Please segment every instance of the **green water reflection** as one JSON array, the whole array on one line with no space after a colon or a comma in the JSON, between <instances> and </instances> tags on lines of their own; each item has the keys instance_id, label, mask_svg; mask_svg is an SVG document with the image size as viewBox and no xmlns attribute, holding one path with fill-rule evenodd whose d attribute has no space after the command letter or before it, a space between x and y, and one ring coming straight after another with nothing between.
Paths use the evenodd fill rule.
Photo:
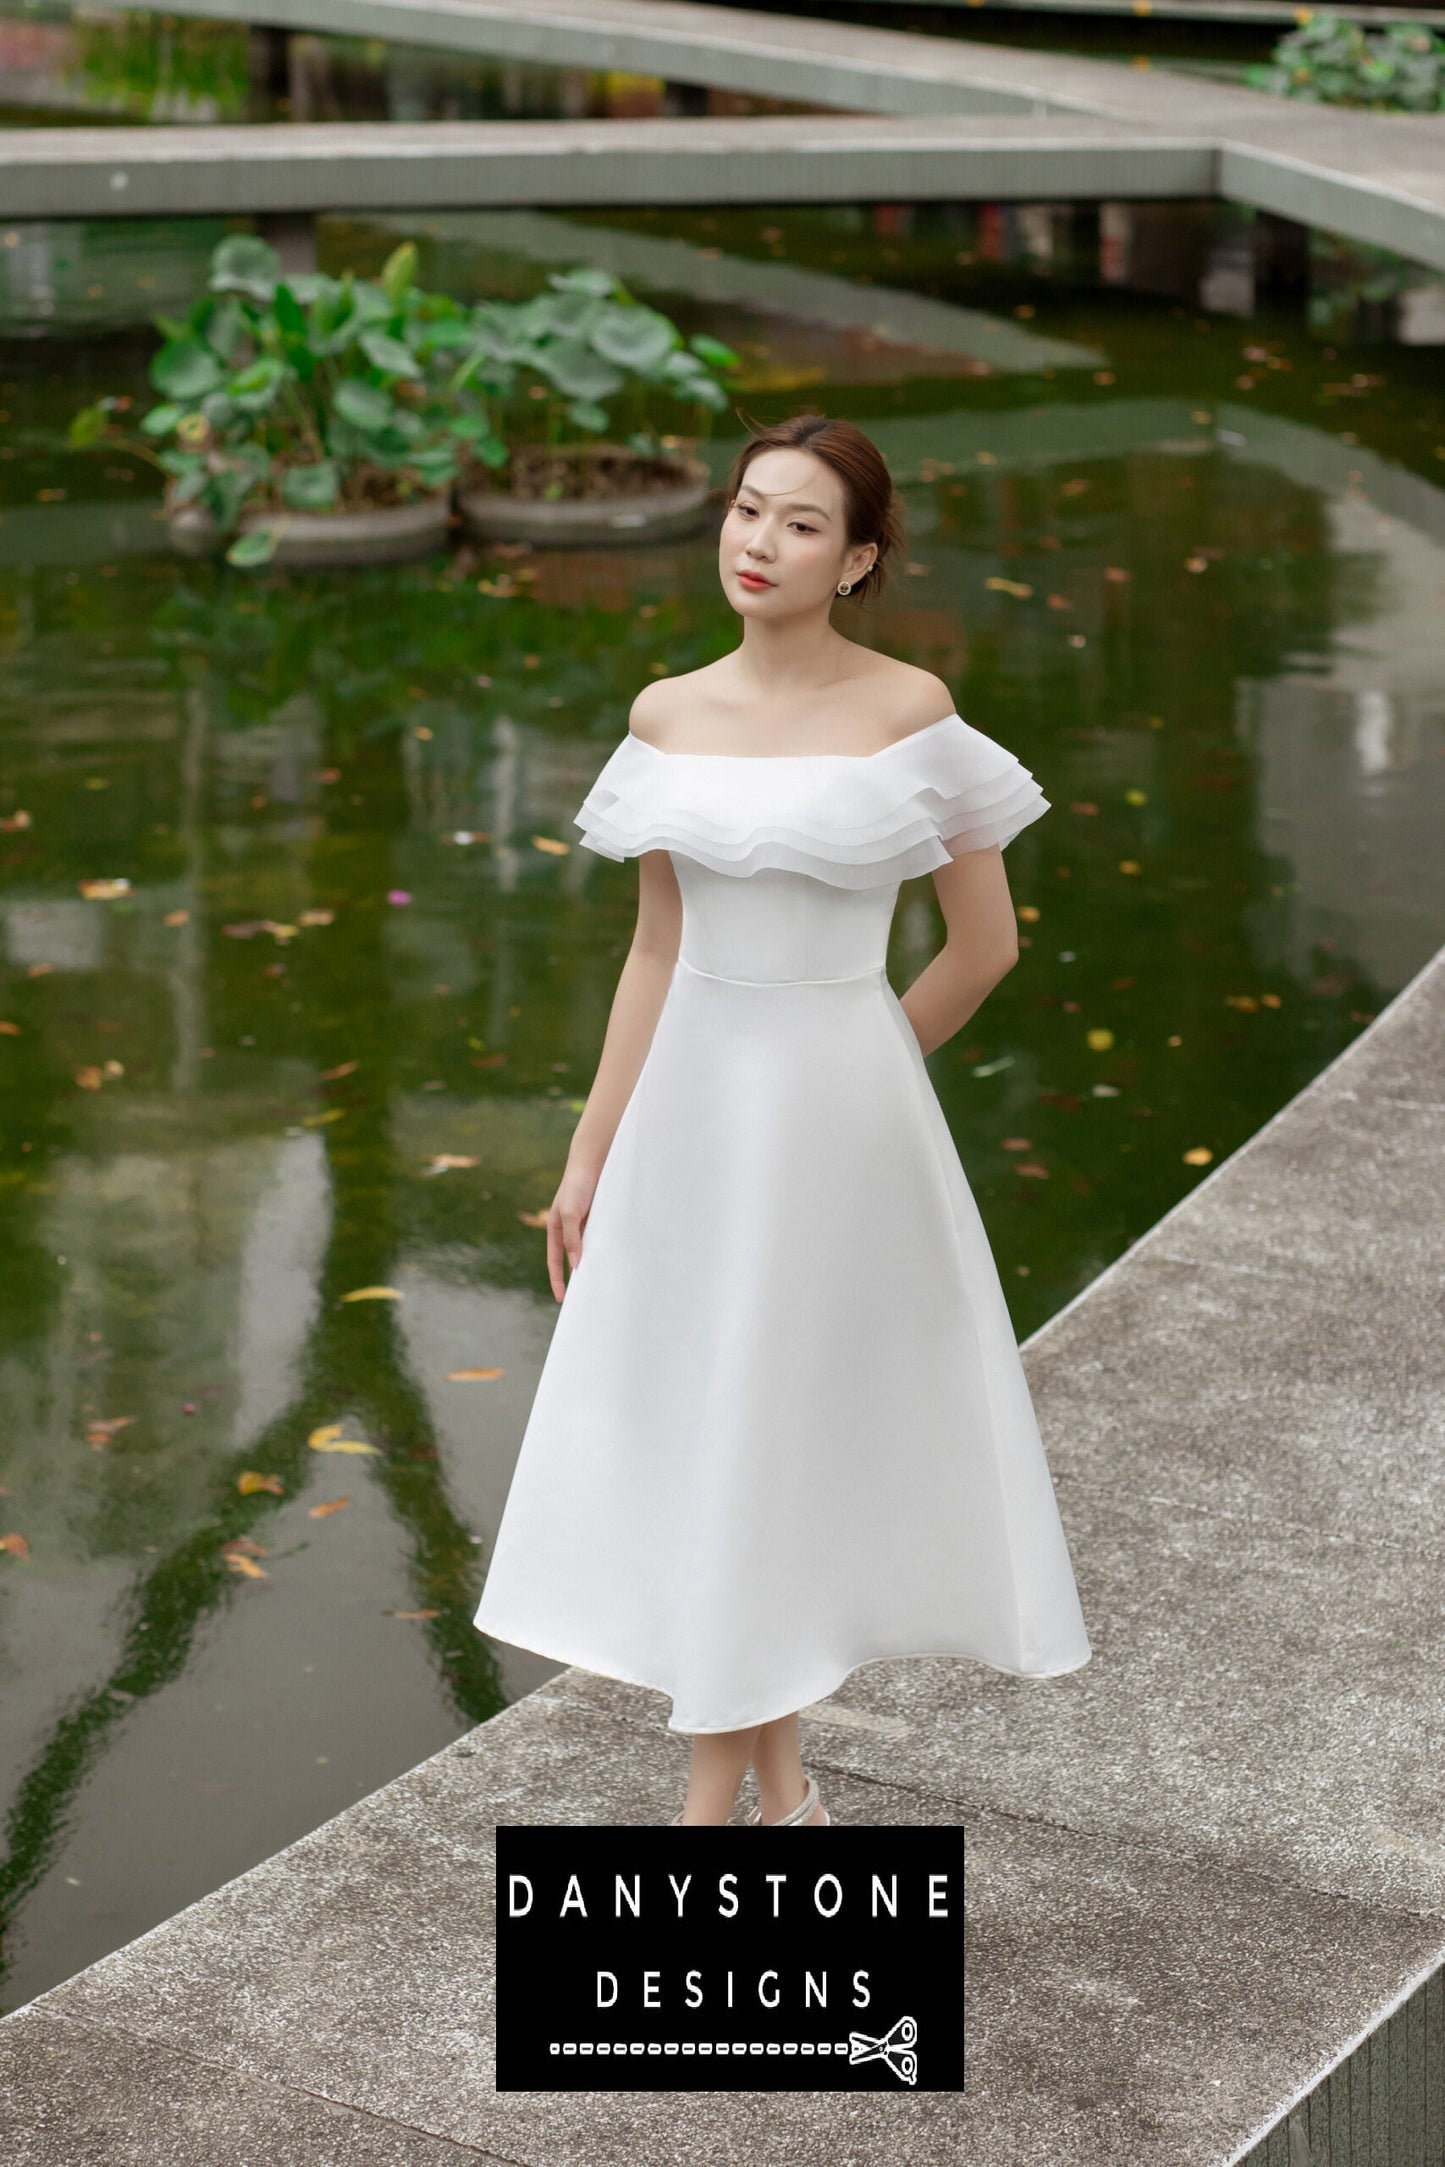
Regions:
<instances>
[{"instance_id":1,"label":"green water reflection","mask_svg":"<svg viewBox=\"0 0 1445 2167\"><path fill-rule=\"evenodd\" d=\"M665 549L461 554L390 572L249 575L167 556L144 472L60 452L67 415L102 388L144 394L146 338L69 332L1 348L0 843L4 916L0 1528L29 1546L1 1555L6 1707L5 2007L18 2004L291 1840L553 1672L550 1662L484 1642L469 1622L554 1316L540 1228L595 1061L632 919L636 872L577 849L570 818L649 677L693 668L734 644L711 534ZM426 278L528 291L551 261L614 260L688 330L706 325L747 353L750 414L817 402L871 429L904 488L911 538L886 611L840 623L945 677L964 716L1020 752L1054 805L1006 859L1026 943L1019 968L930 1066L987 1223L1021 1338L1058 1310L1321 1069L1435 950L1444 920L1445 677L1437 631L1445 579L1444 410L1428 353L1324 346L1298 311L1234 320L1011 258L983 211L968 223L829 210L428 221ZM931 955L942 925L926 878L903 889L889 963L900 991ZM399 228L326 227L322 257L384 255ZM324 1454L307 1441L328 1429L375 1452Z\"/></svg>"}]
</instances>

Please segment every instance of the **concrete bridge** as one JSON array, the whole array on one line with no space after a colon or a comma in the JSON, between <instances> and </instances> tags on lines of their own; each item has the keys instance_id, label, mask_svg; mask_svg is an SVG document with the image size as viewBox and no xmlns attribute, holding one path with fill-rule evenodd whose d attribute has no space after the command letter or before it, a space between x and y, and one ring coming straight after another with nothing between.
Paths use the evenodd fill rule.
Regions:
<instances>
[{"instance_id":1,"label":"concrete bridge","mask_svg":"<svg viewBox=\"0 0 1445 2167\"><path fill-rule=\"evenodd\" d=\"M695 115L618 123L585 120L13 130L0 135L0 217L11 219L590 204L936 199L1095 200L1221 196L1445 268L1445 118L1320 109L1183 76L1079 58L667 0L540 0L520 10L505 0L187 0L187 14L576 67L624 69L829 108L813 114L741 118Z\"/></svg>"}]
</instances>

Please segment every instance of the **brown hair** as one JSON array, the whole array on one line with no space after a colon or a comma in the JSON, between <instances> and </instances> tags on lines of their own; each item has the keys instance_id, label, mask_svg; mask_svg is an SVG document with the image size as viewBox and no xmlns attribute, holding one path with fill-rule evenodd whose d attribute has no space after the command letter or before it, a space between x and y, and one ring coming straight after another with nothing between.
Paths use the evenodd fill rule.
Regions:
<instances>
[{"instance_id":1,"label":"brown hair","mask_svg":"<svg viewBox=\"0 0 1445 2167\"><path fill-rule=\"evenodd\" d=\"M848 545L875 542L878 548L874 563L862 577L853 581L850 601L878 595L885 581L884 560L903 541L901 512L888 467L874 442L852 422L810 409L759 429L738 452L724 487L724 504L730 509L750 463L758 453L776 447L802 448L818 457L837 474L843 486Z\"/></svg>"}]
</instances>

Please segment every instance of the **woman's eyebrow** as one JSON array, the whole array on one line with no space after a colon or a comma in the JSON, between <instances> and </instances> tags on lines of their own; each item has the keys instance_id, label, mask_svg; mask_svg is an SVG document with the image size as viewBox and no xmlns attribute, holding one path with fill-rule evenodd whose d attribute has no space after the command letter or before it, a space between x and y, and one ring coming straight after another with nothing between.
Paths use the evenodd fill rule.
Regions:
<instances>
[{"instance_id":1,"label":"woman's eyebrow","mask_svg":"<svg viewBox=\"0 0 1445 2167\"><path fill-rule=\"evenodd\" d=\"M826 519L832 516L823 508L815 504L795 500L786 507L790 509L801 509L813 512ZM753 485L741 484L739 490L739 494L745 492L754 496L765 496L769 494L756 489Z\"/></svg>"}]
</instances>

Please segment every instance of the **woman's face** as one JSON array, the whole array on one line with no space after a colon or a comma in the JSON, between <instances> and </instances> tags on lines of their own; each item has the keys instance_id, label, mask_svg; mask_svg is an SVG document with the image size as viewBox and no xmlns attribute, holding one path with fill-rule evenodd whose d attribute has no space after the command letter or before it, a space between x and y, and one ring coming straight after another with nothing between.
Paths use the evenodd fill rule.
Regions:
<instances>
[{"instance_id":1,"label":"woman's face","mask_svg":"<svg viewBox=\"0 0 1445 2167\"><path fill-rule=\"evenodd\" d=\"M719 546L719 573L725 594L740 615L773 617L828 608L841 580L858 580L876 557L876 544L848 544L843 482L821 458L799 447L771 447L753 457L721 527Z\"/></svg>"}]
</instances>

